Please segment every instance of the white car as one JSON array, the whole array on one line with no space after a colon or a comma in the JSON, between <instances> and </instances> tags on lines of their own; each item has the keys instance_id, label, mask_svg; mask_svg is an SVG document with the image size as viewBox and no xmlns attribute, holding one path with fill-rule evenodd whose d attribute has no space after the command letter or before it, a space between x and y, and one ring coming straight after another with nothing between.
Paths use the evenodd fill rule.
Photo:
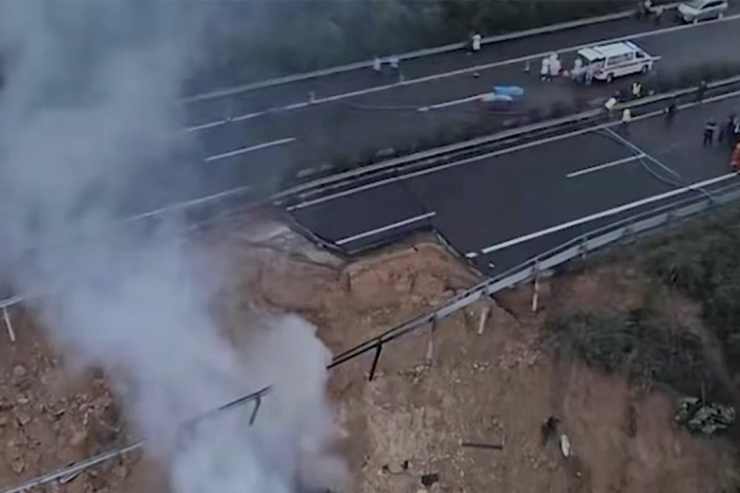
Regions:
<instances>
[{"instance_id":1,"label":"white car","mask_svg":"<svg viewBox=\"0 0 740 493\"><path fill-rule=\"evenodd\" d=\"M697 23L701 21L713 19L722 18L728 7L728 2L725 0L694 0L682 3L678 6L677 15L680 20L686 23Z\"/></svg>"},{"instance_id":2,"label":"white car","mask_svg":"<svg viewBox=\"0 0 740 493\"><path fill-rule=\"evenodd\" d=\"M581 70L590 72L594 79L609 82L618 77L639 73L648 73L659 58L650 55L633 42L626 41L611 44L591 47L578 50L577 54L581 62Z\"/></svg>"}]
</instances>

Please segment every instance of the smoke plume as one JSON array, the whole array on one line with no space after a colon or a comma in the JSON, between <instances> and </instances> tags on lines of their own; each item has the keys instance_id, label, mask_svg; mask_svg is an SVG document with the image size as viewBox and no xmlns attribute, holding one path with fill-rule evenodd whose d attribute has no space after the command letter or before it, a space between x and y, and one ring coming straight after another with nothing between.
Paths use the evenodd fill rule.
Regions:
<instances>
[{"instance_id":1,"label":"smoke plume","mask_svg":"<svg viewBox=\"0 0 740 493\"><path fill-rule=\"evenodd\" d=\"M336 431L324 396L329 353L316 337L313 326L295 317L270 320L252 336L244 359L219 335L208 309L216 282L199 260L195 247L181 240L183 226L175 216L147 228L113 226L115 219L134 204L173 192L152 184L154 176L169 176L171 183L182 183L182 140L173 137L182 126L183 110L177 103L182 83L194 68L199 50L199 33L218 7L216 2L138 1L46 1L1 2L0 7L0 45L3 49L4 85L0 94L0 252L4 277L11 279L15 291L34 293L34 304L54 342L78 364L105 368L131 419L147 440L148 452L168 463L172 489L178 493L215 492L292 492L299 489L332 487L344 474L342 462L326 452ZM183 430L181 423L243 394L274 383L274 392L266 397L254 427L248 428L250 409L233 410Z\"/></svg>"}]
</instances>

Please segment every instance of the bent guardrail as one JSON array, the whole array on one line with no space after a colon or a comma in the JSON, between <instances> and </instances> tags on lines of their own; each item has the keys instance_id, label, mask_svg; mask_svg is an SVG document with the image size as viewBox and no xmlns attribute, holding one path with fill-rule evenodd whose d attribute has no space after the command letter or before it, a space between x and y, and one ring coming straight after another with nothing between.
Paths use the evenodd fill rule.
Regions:
<instances>
[{"instance_id":1,"label":"bent guardrail","mask_svg":"<svg viewBox=\"0 0 740 493\"><path fill-rule=\"evenodd\" d=\"M426 325L433 329L439 321L481 299L531 279L543 272L557 267L607 245L614 244L659 230L665 226L710 210L718 206L740 199L740 183L735 183L703 195L699 198L687 199L631 217L585 234L533 258L502 274L484 281L446 302L439 308L405 323L336 356L327 369L332 369L367 353L375 351L368 377L369 381L373 379L385 344L415 331ZM130 453L143 447L143 440L132 444L102 453L53 472L29 480L18 486L1 489L0 493L19 493L58 480L63 480L87 469ZM251 394L240 397L194 419L192 424L220 413L252 403L249 424L255 424L263 399L267 397L272 387L265 387ZM4 310L9 305L2 304Z\"/></svg>"}]
</instances>

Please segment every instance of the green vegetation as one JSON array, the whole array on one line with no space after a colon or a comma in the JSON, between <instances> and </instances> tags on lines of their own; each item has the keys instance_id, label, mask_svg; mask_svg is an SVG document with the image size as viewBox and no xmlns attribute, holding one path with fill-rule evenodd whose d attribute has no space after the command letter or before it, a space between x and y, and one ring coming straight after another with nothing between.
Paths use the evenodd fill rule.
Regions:
<instances>
[{"instance_id":1,"label":"green vegetation","mask_svg":"<svg viewBox=\"0 0 740 493\"><path fill-rule=\"evenodd\" d=\"M731 399L725 386L726 376L740 374L740 206L728 206L709 215L684 223L672 230L636 244L628 253L621 251L582 262L569 272L582 272L596 264L622 262L636 264L657 284L649 289L652 294L639 309L628 312L597 306L590 312L560 313L551 316L547 324L558 355L579 358L587 364L611 372L620 373L641 384L661 383L669 386L683 394L727 401ZM686 321L656 301L667 290L675 290L701 304L701 314L706 331L702 339L683 325Z\"/></svg>"},{"instance_id":2,"label":"green vegetation","mask_svg":"<svg viewBox=\"0 0 740 493\"><path fill-rule=\"evenodd\" d=\"M692 334L660 310L650 306L629 312L599 308L589 313L582 312L555 315L547 322L559 357L576 356L590 366L624 375L637 385L648 387L655 383L667 385L687 395L701 395L714 392L717 385L716 379L707 363L701 341L698 337Z\"/></svg>"},{"instance_id":3,"label":"green vegetation","mask_svg":"<svg viewBox=\"0 0 740 493\"><path fill-rule=\"evenodd\" d=\"M735 366L734 370L740 370L740 298L740 209L734 207L711 218L690 223L668 236L661 243L651 243L642 260L644 269L668 285L676 288L702 303L704 319L708 327L724 348L726 360Z\"/></svg>"}]
</instances>

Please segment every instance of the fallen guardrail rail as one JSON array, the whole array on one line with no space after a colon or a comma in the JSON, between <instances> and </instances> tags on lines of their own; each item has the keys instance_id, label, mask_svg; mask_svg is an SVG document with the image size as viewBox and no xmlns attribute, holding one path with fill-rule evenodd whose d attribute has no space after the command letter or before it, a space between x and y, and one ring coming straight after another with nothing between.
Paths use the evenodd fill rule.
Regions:
<instances>
[{"instance_id":1,"label":"fallen guardrail rail","mask_svg":"<svg viewBox=\"0 0 740 493\"><path fill-rule=\"evenodd\" d=\"M422 315L336 356L327 369L332 369L374 350L374 354L368 377L369 381L374 378L384 345L427 326L433 330L441 320L485 297L516 286L533 279L574 259L585 257L588 253L659 231L665 227L706 212L740 199L740 183L734 183L695 198L688 198L611 224L580 236L529 260L501 274L486 280L447 301L433 312ZM101 453L50 473L29 480L20 485L1 489L0 493L19 493L56 481L62 481L83 471L143 448L145 441L139 441L129 445ZM234 400L195 418L182 426L192 426L219 413L252 404L249 420L250 425L255 423L263 401L269 394L271 387L267 387ZM2 304L3 309L10 305Z\"/></svg>"}]
</instances>

